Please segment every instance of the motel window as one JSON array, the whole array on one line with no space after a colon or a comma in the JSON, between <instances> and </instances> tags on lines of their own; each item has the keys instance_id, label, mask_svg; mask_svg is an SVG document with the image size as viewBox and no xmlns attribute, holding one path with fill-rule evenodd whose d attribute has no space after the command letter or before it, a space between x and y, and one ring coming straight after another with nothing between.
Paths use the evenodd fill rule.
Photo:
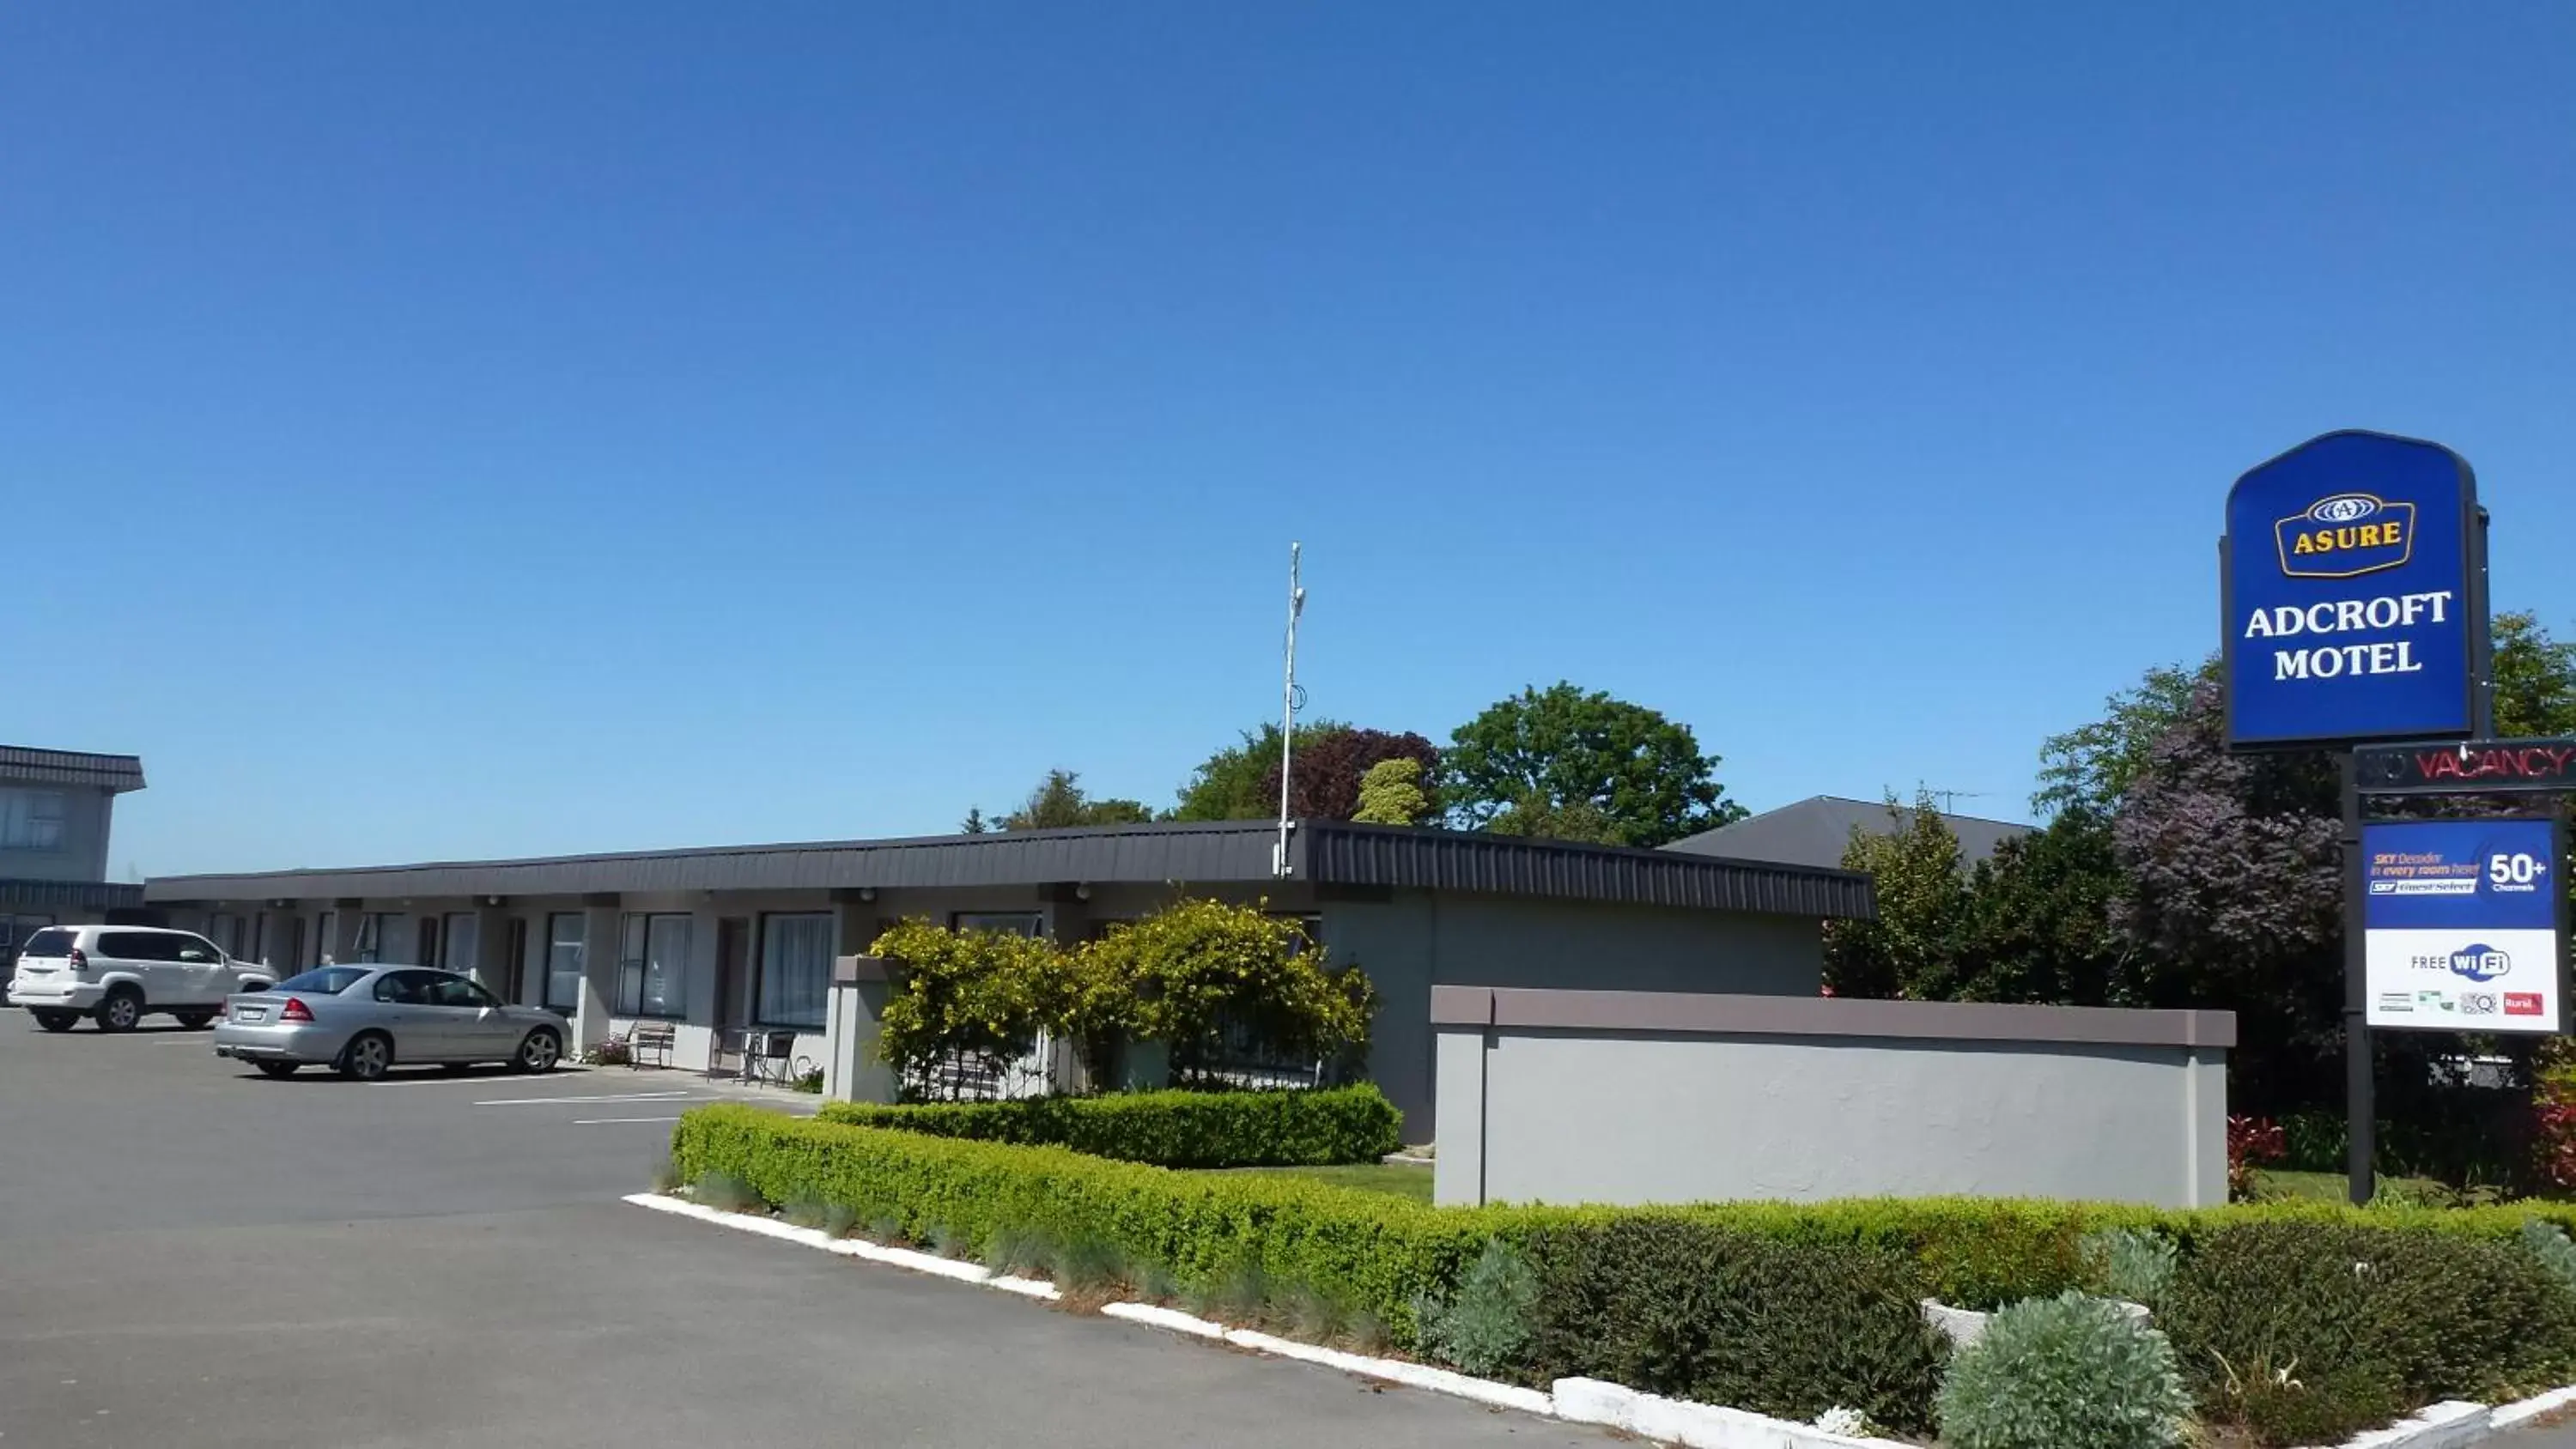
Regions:
<instances>
[{"instance_id":1,"label":"motel window","mask_svg":"<svg viewBox=\"0 0 2576 1449\"><path fill-rule=\"evenodd\" d=\"M64 849L66 829L66 795L58 790L0 789L0 848L52 852Z\"/></svg>"},{"instance_id":2,"label":"motel window","mask_svg":"<svg viewBox=\"0 0 2576 1449\"><path fill-rule=\"evenodd\" d=\"M311 964L315 966L334 964L334 954L337 948L337 938L338 912L325 910L318 914L314 959Z\"/></svg>"},{"instance_id":3,"label":"motel window","mask_svg":"<svg viewBox=\"0 0 2576 1449\"><path fill-rule=\"evenodd\" d=\"M243 917L230 913L215 913L209 917L207 933L228 955L236 959L243 959L242 940Z\"/></svg>"},{"instance_id":4,"label":"motel window","mask_svg":"<svg viewBox=\"0 0 2576 1449\"><path fill-rule=\"evenodd\" d=\"M1042 914L1031 912L961 912L952 914L952 927L959 932L982 931L1036 938L1044 933L1044 918Z\"/></svg>"},{"instance_id":5,"label":"motel window","mask_svg":"<svg viewBox=\"0 0 2576 1449\"><path fill-rule=\"evenodd\" d=\"M582 912L549 914L545 1005L550 1009L568 1014L574 1012L580 1004L585 936L585 918Z\"/></svg>"},{"instance_id":6,"label":"motel window","mask_svg":"<svg viewBox=\"0 0 2576 1449\"><path fill-rule=\"evenodd\" d=\"M479 919L472 911L446 914L441 934L441 953L434 963L447 971L460 974L469 974L479 969Z\"/></svg>"},{"instance_id":7,"label":"motel window","mask_svg":"<svg viewBox=\"0 0 2576 1449\"><path fill-rule=\"evenodd\" d=\"M685 914L627 914L622 918L618 990L616 1015L675 1018L686 1015L686 971L691 942L692 918Z\"/></svg>"},{"instance_id":8,"label":"motel window","mask_svg":"<svg viewBox=\"0 0 2576 1449\"><path fill-rule=\"evenodd\" d=\"M407 918L403 913L374 912L363 915L357 946L358 961L371 964L414 964L405 959L405 941L403 928Z\"/></svg>"},{"instance_id":9,"label":"motel window","mask_svg":"<svg viewBox=\"0 0 2576 1449\"><path fill-rule=\"evenodd\" d=\"M829 913L770 914L762 917L762 939L756 1015L761 1024L819 1030L824 1026L826 997L832 964L834 921Z\"/></svg>"}]
</instances>

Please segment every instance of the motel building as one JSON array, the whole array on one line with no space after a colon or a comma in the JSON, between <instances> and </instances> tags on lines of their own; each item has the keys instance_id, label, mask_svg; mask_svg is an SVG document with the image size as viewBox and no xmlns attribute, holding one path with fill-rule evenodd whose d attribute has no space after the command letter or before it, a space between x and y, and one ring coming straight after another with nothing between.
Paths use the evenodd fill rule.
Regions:
<instances>
[{"instance_id":1,"label":"motel building","mask_svg":"<svg viewBox=\"0 0 2576 1449\"><path fill-rule=\"evenodd\" d=\"M572 1020L579 1050L653 1021L673 1027L672 1066L708 1070L746 1030L798 1032L797 1055L860 1062L884 990L860 988L861 955L899 919L1039 935L1071 946L1183 897L1210 897L1301 917L1334 961L1364 968L1381 997L1367 1072L1406 1115L1408 1141L1434 1136L1432 989L1442 986L1817 997L1822 984L1822 922L1871 913L1870 882L1840 869L1400 827L1310 821L1293 827L1284 874L1274 874L1275 822L1153 825L155 878L142 889L151 913L285 974L325 962L396 962L466 972L507 1001L550 1007ZM862 1098L890 1095L891 1077L863 1069L833 1073L835 1090Z\"/></svg>"}]
</instances>

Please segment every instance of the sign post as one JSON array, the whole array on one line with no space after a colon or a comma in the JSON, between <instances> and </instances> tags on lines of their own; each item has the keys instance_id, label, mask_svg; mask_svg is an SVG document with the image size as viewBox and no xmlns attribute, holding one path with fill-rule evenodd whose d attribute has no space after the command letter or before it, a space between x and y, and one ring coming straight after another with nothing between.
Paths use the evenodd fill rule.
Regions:
<instances>
[{"instance_id":1,"label":"sign post","mask_svg":"<svg viewBox=\"0 0 2576 1449\"><path fill-rule=\"evenodd\" d=\"M2349 1192L2354 1203L2367 1202L2373 1189L2375 1110L2366 934L2364 778L2355 747L2394 742L2454 741L2492 733L2485 514L2477 502L2473 472L2462 457L2435 443L2364 431L2340 431L2319 436L2246 472L2229 491L2221 549L2222 647L2227 743L2231 750L2325 749L2338 752L2343 848Z\"/></svg>"}]
</instances>

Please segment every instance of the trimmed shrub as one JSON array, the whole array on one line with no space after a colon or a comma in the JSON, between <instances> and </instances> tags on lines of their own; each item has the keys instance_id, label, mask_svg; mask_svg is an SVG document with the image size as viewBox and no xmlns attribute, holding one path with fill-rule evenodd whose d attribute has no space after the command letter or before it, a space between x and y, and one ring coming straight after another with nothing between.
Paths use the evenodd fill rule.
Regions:
<instances>
[{"instance_id":1,"label":"trimmed shrub","mask_svg":"<svg viewBox=\"0 0 2576 1449\"><path fill-rule=\"evenodd\" d=\"M2151 1231L2132 1228L2109 1228L2087 1234L2080 1242L2080 1252L2095 1285L2110 1296L2156 1309L2166 1301L2179 1256L2175 1244Z\"/></svg>"},{"instance_id":2,"label":"trimmed shrub","mask_svg":"<svg viewBox=\"0 0 2576 1449\"><path fill-rule=\"evenodd\" d=\"M892 1106L838 1102L824 1104L820 1116L834 1122L978 1140L1067 1147L1091 1156L1177 1167L1309 1166L1375 1161L1400 1146L1401 1115L1374 1085L1321 1090L1218 1092L1164 1091L1092 1097L1050 1097L983 1103Z\"/></svg>"},{"instance_id":3,"label":"trimmed shrub","mask_svg":"<svg viewBox=\"0 0 2576 1449\"><path fill-rule=\"evenodd\" d=\"M2190 1403L2167 1338L2105 1300L2070 1291L2055 1298L2030 1300L1997 1312L1978 1341L1958 1351L1945 1376L1937 1400L1942 1441L1959 1449L2168 1449L2179 1444Z\"/></svg>"},{"instance_id":4,"label":"trimmed shrub","mask_svg":"<svg viewBox=\"0 0 2576 1449\"><path fill-rule=\"evenodd\" d=\"M1944 1342L1921 1318L1921 1278L1914 1264L1894 1252L1843 1245L1791 1243L1679 1216L1630 1211L1544 1229L1534 1236L1541 1288L1530 1381L1592 1376L1661 1394L1805 1421L1840 1407L1902 1431L1926 1427Z\"/></svg>"},{"instance_id":5,"label":"trimmed shrub","mask_svg":"<svg viewBox=\"0 0 2576 1449\"><path fill-rule=\"evenodd\" d=\"M1960 1199L1725 1204L1646 1210L1547 1206L1443 1208L1291 1177L1178 1172L1067 1151L812 1120L729 1102L688 1111L673 1134L673 1170L708 1200L709 1183L730 1178L753 1205L809 1200L844 1209L881 1240L926 1243L950 1256L983 1257L1006 1231L1112 1255L1149 1298L1208 1306L1210 1316L1326 1334L1338 1313L1348 1340L1419 1351L1429 1344L1416 1304L1452 1305L1468 1271L1498 1240L1530 1265L1540 1289L1530 1345L1505 1377L1599 1376L1651 1391L1803 1419L1842 1406L1902 1432L1927 1427L1943 1344L1919 1320L1921 1296L1977 1308L2101 1287L2118 1229L2172 1243L2180 1261L2157 1317L2207 1413L2284 1444L2348 1406L2346 1435L2444 1397L2484 1398L2576 1380L2576 1297L2524 1239L2526 1219L2561 1228L2576 1222L2576 1206L2546 1202L2451 1210L2281 1203L2181 1211L2096 1204ZM1058 1276L1088 1276L1060 1255Z\"/></svg>"},{"instance_id":6,"label":"trimmed shrub","mask_svg":"<svg viewBox=\"0 0 2576 1449\"><path fill-rule=\"evenodd\" d=\"M1422 1344L1434 1357L1473 1375L1490 1376L1515 1367L1532 1334L1539 1292L1536 1276L1523 1256L1504 1241L1490 1241L1462 1277L1455 1293L1447 1302L1416 1304Z\"/></svg>"},{"instance_id":7,"label":"trimmed shrub","mask_svg":"<svg viewBox=\"0 0 2576 1449\"><path fill-rule=\"evenodd\" d=\"M2231 1378L2241 1403L2251 1380L2287 1373L2313 1388L2331 1384L2339 1395L2383 1384L2397 1411L2453 1397L2493 1401L2538 1391L2576 1377L2576 1294L2518 1242L2421 1227L2381 1227L2411 1215L2391 1211L2336 1219L2255 1221L2222 1226L2201 1234L2176 1277L2170 1303L2161 1318L2206 1400L2225 1402ZM2253 1393L2290 1398L2283 1386L2252 1383ZM2459 1212L2440 1217L2485 1218L2491 1213Z\"/></svg>"},{"instance_id":8,"label":"trimmed shrub","mask_svg":"<svg viewBox=\"0 0 2576 1449\"><path fill-rule=\"evenodd\" d=\"M789 1116L729 1102L690 1110L674 1130L673 1156L687 1175L731 1174L773 1202L805 1197L847 1205L868 1222L898 1224L902 1236L963 1256L981 1257L1006 1228L1066 1243L1089 1237L1116 1251L1141 1274L1153 1263L1186 1295L1251 1275L1265 1284L1302 1284L1380 1323L1400 1346L1417 1343L1412 1305L1418 1296L1445 1297L1489 1240L1601 1212L1587 1209L1449 1209L1293 1178L1178 1173L1151 1166L1084 1156L1061 1148L958 1140Z\"/></svg>"},{"instance_id":9,"label":"trimmed shrub","mask_svg":"<svg viewBox=\"0 0 2576 1449\"><path fill-rule=\"evenodd\" d=\"M2400 1389L2368 1368L2347 1366L2316 1373L2289 1362L2278 1366L2258 1359L2250 1364L2221 1363L2223 1380L2202 1407L2206 1418L2238 1426L2260 1446L2304 1446L2338 1444L2405 1415Z\"/></svg>"}]
</instances>

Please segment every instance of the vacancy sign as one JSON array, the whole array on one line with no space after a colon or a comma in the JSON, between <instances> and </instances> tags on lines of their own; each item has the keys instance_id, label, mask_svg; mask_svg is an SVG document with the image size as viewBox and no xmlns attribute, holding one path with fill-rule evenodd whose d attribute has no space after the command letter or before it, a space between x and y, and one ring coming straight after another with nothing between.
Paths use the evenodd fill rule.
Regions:
<instances>
[{"instance_id":1,"label":"vacancy sign","mask_svg":"<svg viewBox=\"0 0 2576 1449\"><path fill-rule=\"evenodd\" d=\"M2567 1002L2564 942L2567 894L2556 821L2520 818L2375 823L2364 827L2367 1022L2374 1027L2486 1032L2553 1033L2564 1030Z\"/></svg>"}]
</instances>

